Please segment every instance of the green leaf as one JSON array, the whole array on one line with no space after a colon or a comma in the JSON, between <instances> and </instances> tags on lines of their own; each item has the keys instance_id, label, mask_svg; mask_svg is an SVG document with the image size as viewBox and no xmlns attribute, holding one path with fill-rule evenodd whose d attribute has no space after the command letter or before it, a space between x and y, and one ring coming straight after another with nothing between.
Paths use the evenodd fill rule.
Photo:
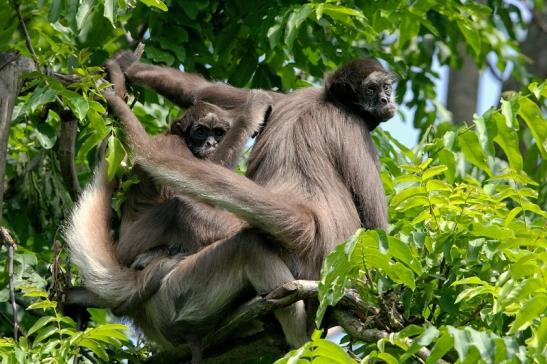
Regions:
<instances>
[{"instance_id":1,"label":"green leaf","mask_svg":"<svg viewBox=\"0 0 547 364\"><path fill-rule=\"evenodd\" d=\"M50 103L54 101L57 95L57 91L47 86L37 87L32 94L30 98L24 106L22 113L33 113L40 107L46 104Z\"/></svg>"},{"instance_id":2,"label":"green leaf","mask_svg":"<svg viewBox=\"0 0 547 364\"><path fill-rule=\"evenodd\" d=\"M27 307L27 310L39 309L43 309L56 308L57 304L56 302L51 301L47 300L43 300L32 304Z\"/></svg>"},{"instance_id":3,"label":"green leaf","mask_svg":"<svg viewBox=\"0 0 547 364\"><path fill-rule=\"evenodd\" d=\"M431 351L430 355L427 359L426 364L434 364L452 349L454 341L450 334L444 333L439 339Z\"/></svg>"},{"instance_id":4,"label":"green leaf","mask_svg":"<svg viewBox=\"0 0 547 364\"><path fill-rule=\"evenodd\" d=\"M473 223L471 229L471 234L474 236L482 236L487 237L498 240L511 238L514 237L514 232L510 229L501 226L493 225L488 226L478 223Z\"/></svg>"},{"instance_id":5,"label":"green leaf","mask_svg":"<svg viewBox=\"0 0 547 364\"><path fill-rule=\"evenodd\" d=\"M52 23L56 22L59 18L60 13L62 9L63 4L64 0L53 0L51 4L50 9L48 16L48 20Z\"/></svg>"},{"instance_id":6,"label":"green leaf","mask_svg":"<svg viewBox=\"0 0 547 364\"><path fill-rule=\"evenodd\" d=\"M42 147L47 150L51 149L54 146L57 139L57 131L53 127L46 123L40 123L35 130L35 134L36 138Z\"/></svg>"},{"instance_id":7,"label":"green leaf","mask_svg":"<svg viewBox=\"0 0 547 364\"><path fill-rule=\"evenodd\" d=\"M541 155L545 159L547 159L547 120L537 105L528 98L521 96L519 99L519 108L518 115L522 118L529 128L535 140Z\"/></svg>"},{"instance_id":8,"label":"green leaf","mask_svg":"<svg viewBox=\"0 0 547 364\"><path fill-rule=\"evenodd\" d=\"M522 208L520 207L515 207L508 213L503 225L507 227L516 216L521 212L522 212Z\"/></svg>"},{"instance_id":9,"label":"green leaf","mask_svg":"<svg viewBox=\"0 0 547 364\"><path fill-rule=\"evenodd\" d=\"M33 342L34 346L35 345L40 342L41 342L57 332L58 330L56 326L52 326L48 327L45 327L39 330L37 335Z\"/></svg>"},{"instance_id":10,"label":"green leaf","mask_svg":"<svg viewBox=\"0 0 547 364\"><path fill-rule=\"evenodd\" d=\"M90 21L92 17L90 15L94 2L94 0L83 0L78 8L78 10L76 14L76 21L77 29L80 30L84 28L85 22Z\"/></svg>"},{"instance_id":11,"label":"green leaf","mask_svg":"<svg viewBox=\"0 0 547 364\"><path fill-rule=\"evenodd\" d=\"M296 37L299 29L302 23L312 14L313 10L310 4L307 4L295 9L288 18L285 33L285 46L288 50L292 49L293 44Z\"/></svg>"},{"instance_id":12,"label":"green leaf","mask_svg":"<svg viewBox=\"0 0 547 364\"><path fill-rule=\"evenodd\" d=\"M147 6L159 9L163 11L168 11L168 9L164 2L161 0L141 0L139 1Z\"/></svg>"},{"instance_id":13,"label":"green leaf","mask_svg":"<svg viewBox=\"0 0 547 364\"><path fill-rule=\"evenodd\" d=\"M397 44L398 48L403 48L409 40L415 38L418 33L420 29L420 19L410 14L405 15L407 16L402 17L400 24L399 35L398 43Z\"/></svg>"},{"instance_id":14,"label":"green leaf","mask_svg":"<svg viewBox=\"0 0 547 364\"><path fill-rule=\"evenodd\" d=\"M49 323L55 320L55 318L51 316L43 316L45 317L40 317L28 331L26 336L30 336L35 332L44 327Z\"/></svg>"},{"instance_id":15,"label":"green leaf","mask_svg":"<svg viewBox=\"0 0 547 364\"><path fill-rule=\"evenodd\" d=\"M87 101L84 97L77 93L73 91L65 89L60 93L62 97L64 102L67 103L71 110L78 119L78 120L82 121L85 117L89 109L89 105Z\"/></svg>"},{"instance_id":16,"label":"green leaf","mask_svg":"<svg viewBox=\"0 0 547 364\"><path fill-rule=\"evenodd\" d=\"M472 49L477 57L481 51L481 40L479 32L472 25L472 23L467 20L461 20L456 22L458 27L462 33L465 39Z\"/></svg>"},{"instance_id":17,"label":"green leaf","mask_svg":"<svg viewBox=\"0 0 547 364\"><path fill-rule=\"evenodd\" d=\"M491 116L495 124L497 131L494 141L501 147L508 159L510 166L517 171L521 171L523 167L523 161L519 146L519 137L517 132L507 126L507 124L501 114L496 112Z\"/></svg>"},{"instance_id":18,"label":"green leaf","mask_svg":"<svg viewBox=\"0 0 547 364\"><path fill-rule=\"evenodd\" d=\"M115 21L116 23L116 9L117 1L115 0L105 0L104 5L104 11L103 15L108 19L114 28L116 28Z\"/></svg>"},{"instance_id":19,"label":"green leaf","mask_svg":"<svg viewBox=\"0 0 547 364\"><path fill-rule=\"evenodd\" d=\"M409 246L398 239L391 236L387 237L389 246L389 254L404 263L414 271L418 275L422 273L422 268L420 263L418 259L413 255L411 250Z\"/></svg>"},{"instance_id":20,"label":"green leaf","mask_svg":"<svg viewBox=\"0 0 547 364\"><path fill-rule=\"evenodd\" d=\"M411 198L411 197L420 196L425 196L425 192L423 186L418 186L416 187L412 187L404 190L394 196L391 201L392 206L396 207L397 206L403 202Z\"/></svg>"},{"instance_id":21,"label":"green leaf","mask_svg":"<svg viewBox=\"0 0 547 364\"><path fill-rule=\"evenodd\" d=\"M425 171L422 176L422 181L426 181L431 178L440 174L448 170L448 167L444 165L440 165L429 168Z\"/></svg>"},{"instance_id":22,"label":"green leaf","mask_svg":"<svg viewBox=\"0 0 547 364\"><path fill-rule=\"evenodd\" d=\"M113 136L111 136L108 142L108 152L106 158L108 165L108 180L111 181L114 177L120 165L126 154L124 149L121 143L118 139Z\"/></svg>"},{"instance_id":23,"label":"green leaf","mask_svg":"<svg viewBox=\"0 0 547 364\"><path fill-rule=\"evenodd\" d=\"M276 24L269 28L267 32L267 35L271 49L274 49L279 42L282 33L281 30L281 26L280 24Z\"/></svg>"},{"instance_id":24,"label":"green leaf","mask_svg":"<svg viewBox=\"0 0 547 364\"><path fill-rule=\"evenodd\" d=\"M533 297L524 304L520 310L519 308L517 315L515 319L511 325L511 329L509 330L509 334L514 334L525 329L533 323L531 322L544 314L547 307L547 295L541 294Z\"/></svg>"},{"instance_id":25,"label":"green leaf","mask_svg":"<svg viewBox=\"0 0 547 364\"><path fill-rule=\"evenodd\" d=\"M488 176L492 176L492 172L486 163L486 158L482 148L479 143L477 135L471 131L467 130L458 136L458 143L466 159L474 165L486 172Z\"/></svg>"}]
</instances>

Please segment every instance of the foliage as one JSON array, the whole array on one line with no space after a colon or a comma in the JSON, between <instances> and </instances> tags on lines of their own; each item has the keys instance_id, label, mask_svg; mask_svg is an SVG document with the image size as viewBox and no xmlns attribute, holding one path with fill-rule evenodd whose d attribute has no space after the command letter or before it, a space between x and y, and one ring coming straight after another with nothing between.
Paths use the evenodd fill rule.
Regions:
<instances>
[{"instance_id":1,"label":"foliage","mask_svg":"<svg viewBox=\"0 0 547 364\"><path fill-rule=\"evenodd\" d=\"M27 307L28 310L41 310L48 313L42 315L17 342L10 338L0 338L0 356L5 363L34 363L38 362L49 363L66 363L80 357L86 349L105 362L109 361L109 351L111 356L113 351L119 351L123 343L128 341L124 332L128 328L120 324L102 324L84 331L78 331L73 320L59 313L57 309L57 302L49 300L47 292L28 286L21 286L20 289L24 291L23 297L39 299ZM93 362L88 359L83 360L87 362Z\"/></svg>"},{"instance_id":2,"label":"foliage","mask_svg":"<svg viewBox=\"0 0 547 364\"><path fill-rule=\"evenodd\" d=\"M38 316L35 310L17 312L27 334L17 342L4 338L0 343L0 356L7 362L90 360L119 360L147 356L125 339L122 328L92 316L95 327L80 332L42 292L52 284L52 243L61 239L62 223L73 202L64 183L58 154L64 111L69 110L79 123L75 163L81 186L89 180L91 169L101 157L101 144L108 145L109 174L123 176L127 165L126 151L115 123L108 116L100 91L104 86L101 64L119 50L135 47L137 41L145 41L144 61L176 66L239 86L287 91L317 82L325 72L349 59L368 55L385 60L400 77L397 93L399 101L413 110L413 124L422 130L422 142L410 151L380 129L375 135L385 172L381 175L390 200L391 231L359 231L326 260L321 285L322 304L316 321L320 322L327 306L335 304L346 287L356 287L363 298L381 308L386 296L399 296L404 328L376 343L363 343L355 353L366 361L406 361L422 346L432 349L431 356L471 361L533 360L544 363L547 322L545 318L545 211L547 207L547 131L544 116L546 85L535 82L474 121L471 127L455 129L443 119L444 111L436 96L434 62L455 67L461 65L461 46L482 66L490 53L494 54L500 71L514 64L513 75L528 84L515 36L526 27L521 7L507 1L426 0L268 1L57 0L1 0L0 51L15 49L39 62L39 70L28 75L14 112L8 143L6 174L7 186L1 224L9 228L20 244L15 255L15 284L47 312ZM178 110L150 91L134 88L138 97L132 109L150 133L161 133ZM310 342L283 361L347 362L354 360L316 334ZM9 318L7 287L0 291L0 314ZM136 181L123 179L114 203L118 210L125 190ZM80 78L67 84L59 80L58 73L76 75ZM2 319L0 326L2 336L11 336L11 325ZM29 31L29 39L24 39L19 14ZM5 274L7 255L0 255L0 268ZM0 288L7 286L7 274L0 275ZM70 265L65 261L62 272L70 278ZM27 41L34 47L35 56L30 52Z\"/></svg>"}]
</instances>

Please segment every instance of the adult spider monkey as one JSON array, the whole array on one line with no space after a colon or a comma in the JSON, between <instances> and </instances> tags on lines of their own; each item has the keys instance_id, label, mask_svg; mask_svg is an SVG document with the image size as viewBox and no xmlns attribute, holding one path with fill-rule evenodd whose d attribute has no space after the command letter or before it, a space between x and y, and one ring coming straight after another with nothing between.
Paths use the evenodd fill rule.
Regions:
<instances>
[{"instance_id":1,"label":"adult spider monkey","mask_svg":"<svg viewBox=\"0 0 547 364\"><path fill-rule=\"evenodd\" d=\"M360 226L385 229L387 225L387 207L379 173L377 156L369 132L395 114L396 106L392 99L393 76L373 59L351 61L327 77L324 88L306 88L287 94L271 93L273 104L269 120L256 142L249 160L247 179L217 165L186 155L171 155L168 147L156 143L134 125L127 127L131 145L144 170L176 190L200 200L227 210L248 223L252 228L245 228L232 237L212 244L178 262L162 281L158 291L143 304L142 327L159 340L167 341L173 332L197 326L223 311L249 285L258 291L272 289L292 279L318 279L321 266L326 255ZM181 106L187 106L201 100L229 109L241 104L251 91L209 82L199 76L172 69L141 64L127 51L115 59L130 80L153 88ZM138 279L111 278L113 282L102 284L117 267L109 261L102 263L104 240L94 230L101 218L86 220L100 196L90 196L81 202L72 220L72 229L77 235L69 237L74 259L84 277L88 277L88 288L97 295L111 300L121 281L126 285L125 291L136 290L143 285ZM293 305L290 310L278 314L288 341L295 346L305 340L302 306ZM119 99L113 107L123 109L128 107Z\"/></svg>"}]
</instances>

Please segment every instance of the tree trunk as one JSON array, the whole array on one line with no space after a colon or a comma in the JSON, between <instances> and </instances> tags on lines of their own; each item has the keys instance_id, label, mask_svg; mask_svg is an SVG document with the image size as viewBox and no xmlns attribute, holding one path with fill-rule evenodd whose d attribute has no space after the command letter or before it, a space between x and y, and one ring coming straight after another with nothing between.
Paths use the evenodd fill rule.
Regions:
<instances>
[{"instance_id":1,"label":"tree trunk","mask_svg":"<svg viewBox=\"0 0 547 364\"><path fill-rule=\"evenodd\" d=\"M536 11L533 12L533 17L529 26L526 39L521 44L521 50L525 56L529 58L529 62L526 67L527 71L537 78L541 81L547 78L547 48L545 45L545 40L547 36L547 9L542 12ZM509 78L503 85L503 91L519 91L522 85L518 81L513 78Z\"/></svg>"},{"instance_id":2,"label":"tree trunk","mask_svg":"<svg viewBox=\"0 0 547 364\"><path fill-rule=\"evenodd\" d=\"M472 121L473 115L476 111L477 105L479 78L479 69L471 57L465 53L465 50L462 46L459 50L460 54L463 58L463 64L460 70L450 68L447 102L447 108L452 114L452 119L454 123L459 124L465 121Z\"/></svg>"},{"instance_id":3,"label":"tree trunk","mask_svg":"<svg viewBox=\"0 0 547 364\"><path fill-rule=\"evenodd\" d=\"M16 99L20 89L22 81L22 72L34 69L32 61L27 58L20 56L18 52L10 51L0 53L0 222L2 219L2 212L4 189L4 179L7 150L7 145L12 114Z\"/></svg>"}]
</instances>

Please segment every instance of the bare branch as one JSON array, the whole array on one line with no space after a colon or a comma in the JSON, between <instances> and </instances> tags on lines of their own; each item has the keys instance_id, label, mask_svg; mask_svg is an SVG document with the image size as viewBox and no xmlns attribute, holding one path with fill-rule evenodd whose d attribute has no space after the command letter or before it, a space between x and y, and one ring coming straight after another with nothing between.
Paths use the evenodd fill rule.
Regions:
<instances>
[{"instance_id":1,"label":"bare branch","mask_svg":"<svg viewBox=\"0 0 547 364\"><path fill-rule=\"evenodd\" d=\"M24 36L27 48L31 54L33 60L37 69L41 68L40 67L40 64L31 42L30 36L20 9L20 4L15 4L15 10L17 14L23 35Z\"/></svg>"}]
</instances>

